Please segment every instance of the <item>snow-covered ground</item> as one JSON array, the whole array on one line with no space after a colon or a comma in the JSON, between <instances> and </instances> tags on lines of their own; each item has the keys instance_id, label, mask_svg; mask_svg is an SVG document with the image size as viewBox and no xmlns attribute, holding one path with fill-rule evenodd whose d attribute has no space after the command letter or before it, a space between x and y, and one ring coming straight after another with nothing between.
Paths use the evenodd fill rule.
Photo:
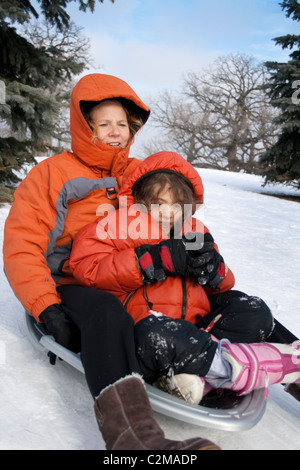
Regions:
<instances>
[{"instance_id":1,"label":"snow-covered ground","mask_svg":"<svg viewBox=\"0 0 300 470\"><path fill-rule=\"evenodd\" d=\"M271 308L275 317L300 337L300 309L299 304L300 280L299 271L300 249L300 204L260 194L262 192L285 193L292 192L277 186L262 188L260 178L250 175L234 174L209 170L199 170L204 182L205 192L204 222L210 229L227 263L236 275L236 288L253 295L261 296ZM22 324L24 310L12 292L1 268L0 330L0 450L103 450L104 445L95 421L92 402L83 375L61 361L54 367L49 364L47 356L35 350L25 335ZM213 440L225 450L300 450L300 403L286 393L280 384L270 387L267 409L261 421L252 430L235 433L197 427L156 414L157 419L169 438L181 439L199 435ZM1 244L4 223L9 211L9 205L0 208Z\"/></svg>"}]
</instances>

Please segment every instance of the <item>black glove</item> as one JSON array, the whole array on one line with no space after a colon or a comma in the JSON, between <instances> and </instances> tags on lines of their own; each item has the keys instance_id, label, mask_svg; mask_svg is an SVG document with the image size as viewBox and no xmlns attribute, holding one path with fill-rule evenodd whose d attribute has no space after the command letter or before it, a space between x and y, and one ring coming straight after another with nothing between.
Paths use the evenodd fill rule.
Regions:
<instances>
[{"instance_id":1,"label":"black glove","mask_svg":"<svg viewBox=\"0 0 300 470\"><path fill-rule=\"evenodd\" d=\"M165 280L166 276L172 274L177 274L185 276L189 275L187 263L187 254L184 243L182 239L168 239L154 245L146 244L140 246L135 249L138 264L142 273L145 282L148 283Z\"/></svg>"},{"instance_id":2,"label":"black glove","mask_svg":"<svg viewBox=\"0 0 300 470\"><path fill-rule=\"evenodd\" d=\"M226 269L223 258L214 248L214 241L210 233L204 235L198 236L194 233L195 243L193 241L193 237L189 234L181 239L171 239L165 240L155 245L144 244L135 249L138 264L142 273L145 282L148 283L165 280L167 275L178 274L184 276L191 276L195 278L200 285L207 286L217 289L219 285L225 277L226 273Z\"/></svg>"},{"instance_id":3,"label":"black glove","mask_svg":"<svg viewBox=\"0 0 300 470\"><path fill-rule=\"evenodd\" d=\"M45 325L48 333L53 336L56 341L63 346L68 349L76 353L80 351L81 347L80 336L80 332L78 328L75 324L65 313L62 308L59 304L53 304L45 309L40 315L40 319L45 322Z\"/></svg>"},{"instance_id":4,"label":"black glove","mask_svg":"<svg viewBox=\"0 0 300 470\"><path fill-rule=\"evenodd\" d=\"M188 269L191 275L197 279L197 281L200 285L207 286L217 289L224 278L226 274L226 268L223 257L218 253L214 247L214 240L210 233L206 233L201 247L188 251Z\"/></svg>"}]
</instances>

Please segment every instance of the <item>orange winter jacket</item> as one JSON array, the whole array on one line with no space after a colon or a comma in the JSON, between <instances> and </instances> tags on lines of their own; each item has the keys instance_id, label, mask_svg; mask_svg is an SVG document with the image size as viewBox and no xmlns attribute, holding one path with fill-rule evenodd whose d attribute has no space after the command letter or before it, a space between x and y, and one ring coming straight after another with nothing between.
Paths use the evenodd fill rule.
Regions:
<instances>
[{"instance_id":1,"label":"orange winter jacket","mask_svg":"<svg viewBox=\"0 0 300 470\"><path fill-rule=\"evenodd\" d=\"M176 153L170 152L161 152L149 157L136 168L127 179L119 192L120 209L109 213L80 230L74 241L70 261L70 266L75 277L81 284L108 291L116 295L123 303L136 322L149 315L150 310L174 318L183 318L194 323L198 322L211 311L207 295L217 292L200 286L193 277L169 276L164 281L145 285L135 257L135 247L144 244L155 244L168 237L149 215L144 212L137 212L132 193L132 187L136 181L151 172L165 170L177 172L187 178L192 184L198 201L203 203L203 188L201 179L198 173L189 163ZM184 225L184 232L195 231L209 232L207 228L199 221L192 219ZM221 291L230 290L234 285L234 276L229 268L226 275L220 286Z\"/></svg>"},{"instance_id":2,"label":"orange winter jacket","mask_svg":"<svg viewBox=\"0 0 300 470\"><path fill-rule=\"evenodd\" d=\"M75 87L72 93L70 107L70 127L72 151L67 151L43 161L35 166L21 183L15 193L15 199L5 225L3 252L5 272L13 290L27 311L31 312L35 318L49 305L60 302L56 289L57 284L76 283L69 268L68 260L73 240L79 229L96 219L98 206L104 203L113 209L117 206L116 192L129 174L136 168L140 161L129 157L130 145L123 149L115 148L94 139L92 131L87 122L84 111L91 103L110 98L122 98L124 103L133 108L145 123L150 113L148 109L126 82L112 76L100 74L91 74L82 78Z\"/></svg>"}]
</instances>

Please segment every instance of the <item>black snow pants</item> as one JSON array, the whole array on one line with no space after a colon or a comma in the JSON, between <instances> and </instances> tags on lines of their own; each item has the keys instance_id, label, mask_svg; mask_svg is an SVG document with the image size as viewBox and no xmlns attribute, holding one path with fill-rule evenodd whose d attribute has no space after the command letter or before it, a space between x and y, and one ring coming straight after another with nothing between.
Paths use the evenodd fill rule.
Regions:
<instances>
[{"instance_id":1,"label":"black snow pants","mask_svg":"<svg viewBox=\"0 0 300 470\"><path fill-rule=\"evenodd\" d=\"M135 327L135 338L138 357L143 375L146 381L153 382L161 375L184 373L194 374L205 377L209 369L217 347L217 343L211 339L211 334L218 339L227 339L231 342L244 342L249 343L266 341L271 334L274 326L274 321L270 310L262 299L247 295L239 291L231 291L209 296L211 311L201 322L196 325L181 319L174 319L163 317L150 316L137 323ZM208 328L210 332L203 331Z\"/></svg>"},{"instance_id":2,"label":"black snow pants","mask_svg":"<svg viewBox=\"0 0 300 470\"><path fill-rule=\"evenodd\" d=\"M64 311L74 322L79 330L81 338L81 357L88 386L93 397L97 397L102 389L123 377L134 372L141 373L137 359L135 349L133 320L124 308L121 302L113 295L97 289L73 285L58 287Z\"/></svg>"}]
</instances>

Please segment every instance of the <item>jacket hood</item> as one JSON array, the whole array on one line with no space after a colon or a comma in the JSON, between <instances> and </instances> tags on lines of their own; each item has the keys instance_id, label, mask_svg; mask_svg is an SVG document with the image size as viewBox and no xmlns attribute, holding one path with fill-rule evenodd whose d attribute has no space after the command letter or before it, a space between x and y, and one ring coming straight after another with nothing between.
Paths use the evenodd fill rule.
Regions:
<instances>
[{"instance_id":1,"label":"jacket hood","mask_svg":"<svg viewBox=\"0 0 300 470\"><path fill-rule=\"evenodd\" d=\"M160 171L174 172L178 173L187 179L192 186L197 200L199 203L203 203L204 199L204 190L201 178L195 168L181 156L174 152L162 151L148 157L131 173L122 186L118 194L118 197L123 196L127 197L126 201L128 206L134 204L134 199L132 195L132 191L134 186L137 181L153 172Z\"/></svg>"},{"instance_id":2,"label":"jacket hood","mask_svg":"<svg viewBox=\"0 0 300 470\"><path fill-rule=\"evenodd\" d=\"M145 124L150 114L149 109L126 82L114 76L102 74L90 74L83 77L74 88L71 95L70 110L70 132L72 141L71 146L74 153L82 162L89 166L107 170L111 169L114 160L117 156L127 161L130 148L130 142L126 148L121 150L108 146L93 138L93 132L86 119L86 112L96 103L107 99L118 98L127 109L132 109L142 120Z\"/></svg>"}]
</instances>

